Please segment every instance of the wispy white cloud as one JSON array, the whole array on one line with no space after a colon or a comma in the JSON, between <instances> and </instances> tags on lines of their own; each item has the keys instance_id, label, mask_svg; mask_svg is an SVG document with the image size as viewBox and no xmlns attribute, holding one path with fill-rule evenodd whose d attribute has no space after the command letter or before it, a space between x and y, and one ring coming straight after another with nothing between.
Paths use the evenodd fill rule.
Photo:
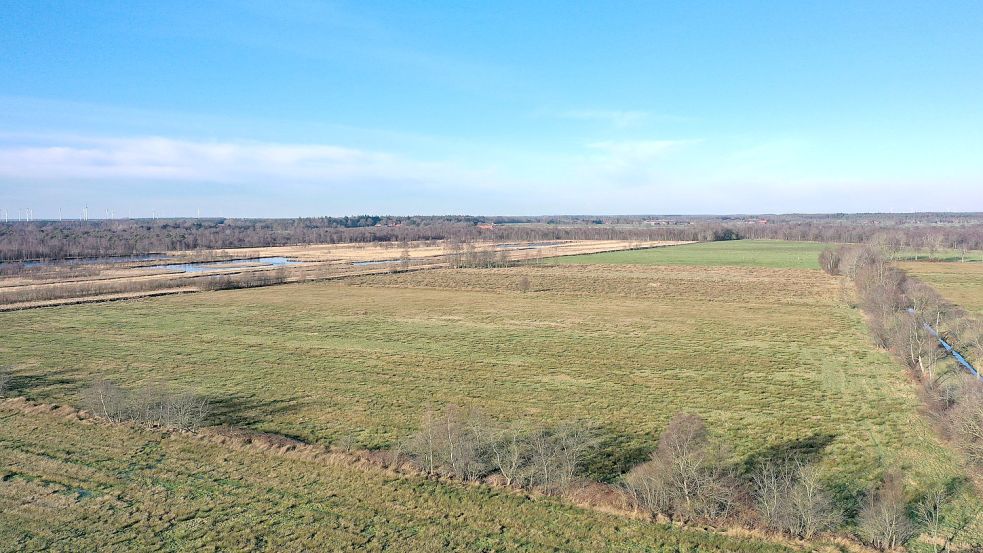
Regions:
<instances>
[{"instance_id":1,"label":"wispy white cloud","mask_svg":"<svg viewBox=\"0 0 983 553\"><path fill-rule=\"evenodd\" d=\"M624 141L601 141L588 144L589 148L602 153L605 158L624 163L631 163L648 162L663 157L667 154L684 146L698 142L694 140L628 140Z\"/></svg>"},{"instance_id":2,"label":"wispy white cloud","mask_svg":"<svg viewBox=\"0 0 983 553\"><path fill-rule=\"evenodd\" d=\"M624 186L639 186L652 184L664 180L673 155L689 146L698 143L698 140L680 140L654 139L644 140L600 141L587 144L588 154L584 157L579 171L582 179L587 182L602 183Z\"/></svg>"},{"instance_id":3,"label":"wispy white cloud","mask_svg":"<svg viewBox=\"0 0 983 553\"><path fill-rule=\"evenodd\" d=\"M569 110L558 114L560 118L587 121L599 122L618 129L625 129L639 126L651 117L650 113L644 111L622 110Z\"/></svg>"},{"instance_id":4,"label":"wispy white cloud","mask_svg":"<svg viewBox=\"0 0 983 553\"><path fill-rule=\"evenodd\" d=\"M684 123L693 121L689 118L642 110L610 109L571 109L558 111L548 110L540 111L537 115L562 119L596 123L617 130L635 129L655 123Z\"/></svg>"},{"instance_id":5,"label":"wispy white cloud","mask_svg":"<svg viewBox=\"0 0 983 553\"><path fill-rule=\"evenodd\" d=\"M477 185L488 180L480 171L466 170L449 163L420 161L389 153L325 144L295 144L260 142L216 142L182 140L160 137L106 138L63 137L58 139L41 137L28 143L0 144L0 177L36 180L136 180L234 183L279 182L413 182L435 184L455 182L465 179Z\"/></svg>"}]
</instances>

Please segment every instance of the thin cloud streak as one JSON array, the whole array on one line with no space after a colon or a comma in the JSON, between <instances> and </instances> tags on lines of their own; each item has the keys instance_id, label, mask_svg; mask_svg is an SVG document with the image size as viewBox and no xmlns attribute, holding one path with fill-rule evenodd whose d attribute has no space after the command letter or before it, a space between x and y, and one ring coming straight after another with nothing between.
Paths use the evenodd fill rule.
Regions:
<instances>
[{"instance_id":1,"label":"thin cloud streak","mask_svg":"<svg viewBox=\"0 0 983 553\"><path fill-rule=\"evenodd\" d=\"M587 121L594 121L606 124L617 129L625 129L639 126L650 118L650 113L642 111L594 110L571 110L559 114L560 118Z\"/></svg>"},{"instance_id":2,"label":"thin cloud streak","mask_svg":"<svg viewBox=\"0 0 983 553\"><path fill-rule=\"evenodd\" d=\"M68 142L0 145L0 177L41 181L66 180L134 180L233 183L254 183L263 181L318 182L387 181L441 183L464 179L477 184L488 180L480 171L467 171L447 163L418 161L389 153L323 144L293 144L258 142L214 142L179 140L161 137L137 137L133 138L81 138Z\"/></svg>"},{"instance_id":3,"label":"thin cloud streak","mask_svg":"<svg viewBox=\"0 0 983 553\"><path fill-rule=\"evenodd\" d=\"M561 119L599 123L617 130L625 130L638 128L654 122L665 123L676 123L689 122L690 118L662 114L641 110L595 109L573 109L569 110L549 113L548 115Z\"/></svg>"}]
</instances>

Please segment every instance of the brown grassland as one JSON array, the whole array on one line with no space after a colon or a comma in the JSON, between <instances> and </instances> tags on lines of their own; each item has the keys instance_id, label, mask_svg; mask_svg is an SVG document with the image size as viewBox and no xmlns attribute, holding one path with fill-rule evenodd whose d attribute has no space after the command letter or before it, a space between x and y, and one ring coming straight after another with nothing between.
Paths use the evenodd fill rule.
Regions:
<instances>
[{"instance_id":1,"label":"brown grassland","mask_svg":"<svg viewBox=\"0 0 983 553\"><path fill-rule=\"evenodd\" d=\"M404 263L418 267L447 265L452 259L468 250L487 253L487 259L494 261L519 261L641 248L661 248L686 242L607 240L569 240L556 242L502 244L493 242L478 242L465 245L442 241L426 242L350 244L322 244L202 251L167 251L168 260L73 265L61 263L31 267L21 270L9 263L0 266L0 311L188 292L212 289L216 275L236 278L252 287L275 274L278 282L293 282L338 278L353 274L374 274L386 272ZM260 257L287 257L295 264L278 268L258 263L238 262L234 264L222 264L221 260L242 260ZM203 261L218 261L194 273L158 266Z\"/></svg>"}]
</instances>

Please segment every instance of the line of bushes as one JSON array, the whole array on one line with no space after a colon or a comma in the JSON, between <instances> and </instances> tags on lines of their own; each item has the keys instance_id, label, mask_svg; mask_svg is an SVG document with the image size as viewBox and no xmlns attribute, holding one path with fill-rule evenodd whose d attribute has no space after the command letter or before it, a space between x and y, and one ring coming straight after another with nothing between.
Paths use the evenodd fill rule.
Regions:
<instances>
[{"instance_id":1,"label":"line of bushes","mask_svg":"<svg viewBox=\"0 0 983 553\"><path fill-rule=\"evenodd\" d=\"M948 505L958 492L958 485L944 486L911 502L898 472L888 470L879 486L857 499L859 510L843 508L815 465L791 453L781 458L764 460L750 468L734 464L731 448L711 435L704 421L695 415L679 414L670 421L648 460L629 470L613 487L588 480L584 465L597 450L600 434L587 423L567 422L551 426L496 423L476 410L451 405L441 412L428 407L421 420L420 429L391 452L394 459L407 459L416 469L430 475L468 481L480 481L536 491L547 494L581 497L583 489L614 491L624 505L661 519L725 528L737 526L768 531L806 540L825 535L852 535L864 543L885 550L901 546L920 532L928 533L935 543L948 545L958 539L972 519L951 520Z\"/></svg>"},{"instance_id":2,"label":"line of bushes","mask_svg":"<svg viewBox=\"0 0 983 553\"><path fill-rule=\"evenodd\" d=\"M162 385L149 385L134 389L125 389L108 380L99 380L86 390L84 401L85 408L99 416L114 422L135 422L154 427L194 431L202 426L210 413L210 404L206 397L187 391L177 391Z\"/></svg>"},{"instance_id":3,"label":"line of bushes","mask_svg":"<svg viewBox=\"0 0 983 553\"><path fill-rule=\"evenodd\" d=\"M950 343L970 353L970 358L983 358L983 332L978 321L944 299L933 289L891 266L876 249L868 246L844 246L834 249L828 249L820 254L820 264L827 273L850 276L856 287L860 306L867 315L869 328L876 343L890 352L907 367L920 385L920 391L931 414L977 467L983 467L983 382L953 363L942 363L948 354L927 325L931 326Z\"/></svg>"},{"instance_id":4,"label":"line of bushes","mask_svg":"<svg viewBox=\"0 0 983 553\"><path fill-rule=\"evenodd\" d=\"M499 485L584 500L584 490L597 496L596 504L618 500L618 505L649 514L652 518L724 528L739 526L809 540L825 536L855 537L864 543L888 551L925 532L937 550L946 550L974 520L975 514L948 508L963 484L955 481L916 498L909 497L898 471L887 471L878 486L856 499L860 509L844 508L816 466L803 456L790 453L778 458L764 459L749 466L735 464L731 447L711 434L702 418L681 412L670 421L647 460L630 469L614 484L602 484L589 479L586 468L595 455L604 455L600 430L587 423L573 420L552 425L497 422L476 410L450 405L440 411L429 406L422 415L419 430L385 454L391 467L409 466L429 476ZM97 416L113 422L134 422L152 427L195 431L205 424L212 410L209 400L202 395L157 384L127 389L107 380L97 380L83 393L83 406ZM0 396L10 380L10 372L0 369Z\"/></svg>"}]
</instances>

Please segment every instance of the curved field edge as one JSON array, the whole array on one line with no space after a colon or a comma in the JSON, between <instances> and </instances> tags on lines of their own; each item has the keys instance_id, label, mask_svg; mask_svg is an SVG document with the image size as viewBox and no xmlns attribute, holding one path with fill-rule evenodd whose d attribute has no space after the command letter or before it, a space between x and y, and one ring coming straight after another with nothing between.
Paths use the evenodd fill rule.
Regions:
<instances>
[{"instance_id":1,"label":"curved field edge","mask_svg":"<svg viewBox=\"0 0 983 553\"><path fill-rule=\"evenodd\" d=\"M72 421L50 415L26 414L0 403L0 551L150 550L267 550L286 551L344 549L371 551L472 550L521 551L680 551L781 552L800 548L758 539L662 525L578 508L547 498L531 499L524 495L477 485L459 485L394 475L383 470L216 445L187 436L124 426Z\"/></svg>"}]
</instances>

